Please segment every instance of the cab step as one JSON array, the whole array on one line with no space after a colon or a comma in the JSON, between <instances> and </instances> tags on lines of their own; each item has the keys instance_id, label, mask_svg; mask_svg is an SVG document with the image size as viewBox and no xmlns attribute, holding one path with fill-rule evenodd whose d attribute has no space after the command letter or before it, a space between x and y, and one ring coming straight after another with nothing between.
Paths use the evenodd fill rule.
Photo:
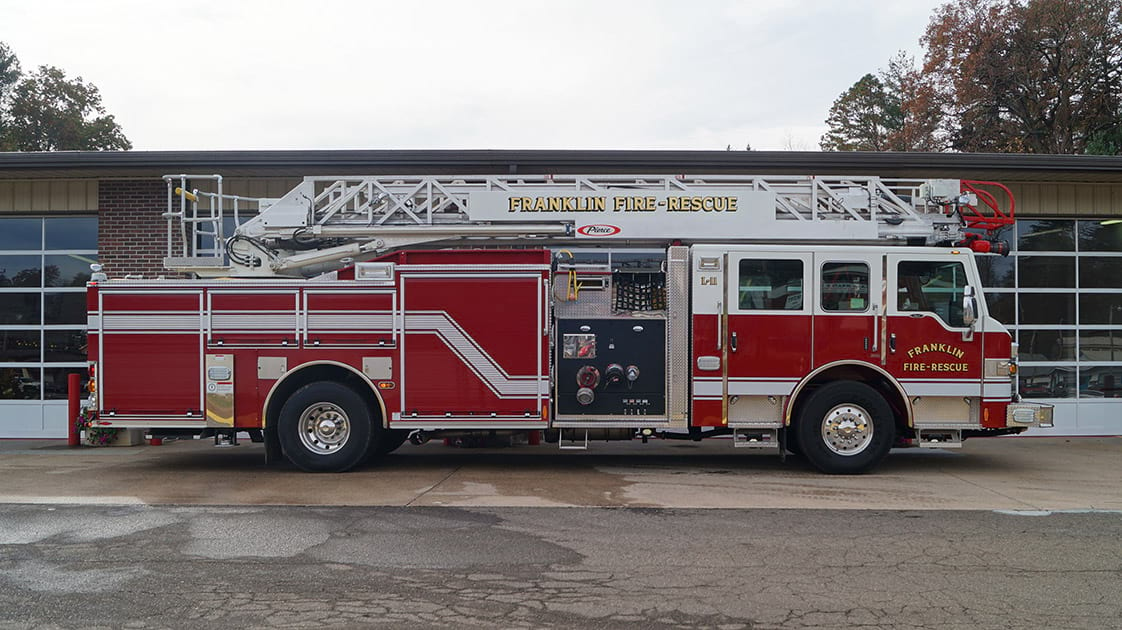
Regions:
<instances>
[{"instance_id":1,"label":"cab step","mask_svg":"<svg viewBox=\"0 0 1122 630\"><path fill-rule=\"evenodd\" d=\"M742 428L738 427L732 429L733 445L736 448L769 449L777 450L780 449L780 443L778 437L778 429L772 428Z\"/></svg>"},{"instance_id":2,"label":"cab step","mask_svg":"<svg viewBox=\"0 0 1122 630\"><path fill-rule=\"evenodd\" d=\"M916 442L919 447L924 448L962 448L962 435L960 430L942 429L916 429Z\"/></svg>"}]
</instances>

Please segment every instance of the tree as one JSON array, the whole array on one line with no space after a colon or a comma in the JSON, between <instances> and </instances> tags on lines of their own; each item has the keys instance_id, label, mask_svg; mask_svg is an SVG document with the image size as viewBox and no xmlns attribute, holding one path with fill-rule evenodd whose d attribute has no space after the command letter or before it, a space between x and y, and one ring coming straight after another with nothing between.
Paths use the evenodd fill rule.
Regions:
<instances>
[{"instance_id":1,"label":"tree","mask_svg":"<svg viewBox=\"0 0 1122 630\"><path fill-rule=\"evenodd\" d=\"M12 92L21 75L19 60L5 43L0 42L0 150L5 150L5 131L8 127L8 109Z\"/></svg>"},{"instance_id":2,"label":"tree","mask_svg":"<svg viewBox=\"0 0 1122 630\"><path fill-rule=\"evenodd\" d=\"M820 142L821 149L827 151L886 151L891 149L890 138L902 128L902 116L899 95L888 92L883 81L873 74L866 74L834 101L826 121L829 129Z\"/></svg>"},{"instance_id":3,"label":"tree","mask_svg":"<svg viewBox=\"0 0 1122 630\"><path fill-rule=\"evenodd\" d=\"M933 78L939 101L950 112L943 130L954 149L965 151L1016 151L1036 153L1081 153L1093 137L1118 125L1119 100L1122 96L1122 5L1119 0L1006 0L958 0L937 10L922 40L927 49L923 72Z\"/></svg>"},{"instance_id":4,"label":"tree","mask_svg":"<svg viewBox=\"0 0 1122 630\"><path fill-rule=\"evenodd\" d=\"M930 97L929 88L924 84L912 58L902 51L889 60L888 67L879 71L877 75L868 74L860 79L834 102L826 122L829 128L820 141L821 150L834 151L933 151L942 148L933 142L932 130L938 126L940 119L929 116L938 109L917 108L913 105Z\"/></svg>"},{"instance_id":5,"label":"tree","mask_svg":"<svg viewBox=\"0 0 1122 630\"><path fill-rule=\"evenodd\" d=\"M98 88L79 77L69 79L62 70L51 66L40 66L36 72L26 76L21 72L18 60L6 45L0 42L0 150L18 151L89 150L128 150L132 146L113 116L105 113Z\"/></svg>"},{"instance_id":6,"label":"tree","mask_svg":"<svg viewBox=\"0 0 1122 630\"><path fill-rule=\"evenodd\" d=\"M900 126L886 134L888 150L939 150L1048 153L1119 152L1122 129L1122 0L954 0L936 9L921 41L925 49L922 70L915 70L899 55L879 77L888 100L899 97L901 117L894 119L881 112L885 120ZM823 139L823 149L846 146L833 141L835 133L857 146L876 145L864 126L865 135L846 135L846 128L835 126L834 109L847 98L848 91L831 108L830 132Z\"/></svg>"},{"instance_id":7,"label":"tree","mask_svg":"<svg viewBox=\"0 0 1122 630\"><path fill-rule=\"evenodd\" d=\"M1089 141L1085 150L1085 154L1098 155L1122 155L1122 112L1118 117L1118 124L1112 129L1100 132L1094 135Z\"/></svg>"}]
</instances>

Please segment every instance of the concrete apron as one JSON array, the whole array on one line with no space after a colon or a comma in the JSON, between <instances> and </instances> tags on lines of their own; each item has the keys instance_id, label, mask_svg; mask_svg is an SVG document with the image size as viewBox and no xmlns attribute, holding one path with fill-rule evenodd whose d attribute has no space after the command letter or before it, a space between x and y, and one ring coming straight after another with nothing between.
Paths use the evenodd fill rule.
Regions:
<instances>
[{"instance_id":1,"label":"concrete apron","mask_svg":"<svg viewBox=\"0 0 1122 630\"><path fill-rule=\"evenodd\" d=\"M378 506L597 506L602 507L1004 510L1027 515L1068 510L1122 511L1122 438L1014 438L969 440L961 450L895 450L874 473L857 476L825 476L813 471L799 458L735 451L726 439L705 442L593 443L587 452L558 451L556 445L522 446L500 449L460 449L432 443L420 447L407 444L381 462L341 474L307 474L286 466L265 467L262 446L247 442L234 448L215 448L210 441L167 442L161 446L69 449L57 441L0 440L0 503Z\"/></svg>"}]
</instances>

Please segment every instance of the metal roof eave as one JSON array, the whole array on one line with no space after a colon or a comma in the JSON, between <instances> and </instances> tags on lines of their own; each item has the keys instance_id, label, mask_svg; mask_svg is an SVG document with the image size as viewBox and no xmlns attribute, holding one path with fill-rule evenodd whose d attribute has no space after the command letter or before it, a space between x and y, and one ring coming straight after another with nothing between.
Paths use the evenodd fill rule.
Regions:
<instances>
[{"instance_id":1,"label":"metal roof eave","mask_svg":"<svg viewBox=\"0 0 1122 630\"><path fill-rule=\"evenodd\" d=\"M1122 182L1122 156L942 153L735 151L631 150L256 150L252 151L122 151L0 152L0 178L12 179L98 177L145 177L180 172L218 172L228 176L286 177L323 174L479 174L617 172L647 173L838 174L875 174L880 176L1001 178L1005 179Z\"/></svg>"}]
</instances>

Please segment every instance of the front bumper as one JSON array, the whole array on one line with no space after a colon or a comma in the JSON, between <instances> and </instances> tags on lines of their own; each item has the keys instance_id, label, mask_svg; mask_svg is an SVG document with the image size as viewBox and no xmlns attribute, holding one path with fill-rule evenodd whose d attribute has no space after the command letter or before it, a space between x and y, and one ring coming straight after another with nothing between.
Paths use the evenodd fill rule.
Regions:
<instances>
[{"instance_id":1,"label":"front bumper","mask_svg":"<svg viewBox=\"0 0 1122 630\"><path fill-rule=\"evenodd\" d=\"M1006 411L1006 427L1052 427L1054 406L1049 404L1039 403L1027 403L1020 402L1009 404Z\"/></svg>"}]
</instances>

